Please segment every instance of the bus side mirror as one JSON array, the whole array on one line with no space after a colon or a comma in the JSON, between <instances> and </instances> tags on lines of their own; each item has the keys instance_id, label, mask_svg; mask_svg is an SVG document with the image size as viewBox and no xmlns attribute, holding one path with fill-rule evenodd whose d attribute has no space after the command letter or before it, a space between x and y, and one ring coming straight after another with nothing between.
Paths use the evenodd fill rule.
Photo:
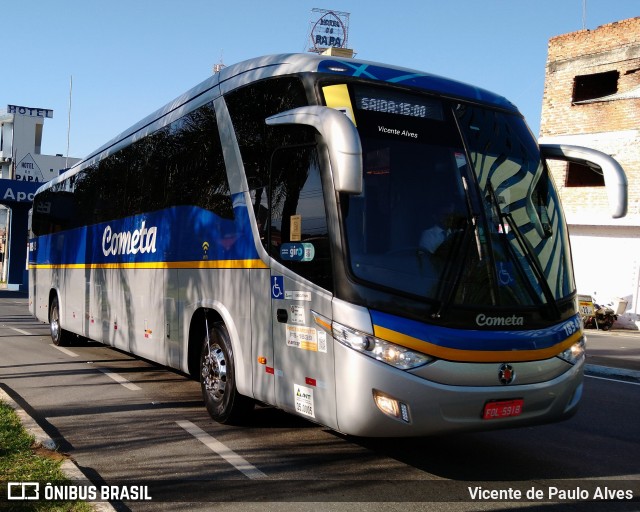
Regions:
<instances>
[{"instance_id":1,"label":"bus side mirror","mask_svg":"<svg viewBox=\"0 0 640 512\"><path fill-rule=\"evenodd\" d=\"M558 144L548 144L544 143L539 146L543 158L567 161L585 165L603 173L611 215L614 218L620 218L625 216L627 212L628 194L628 187L626 175L620 164L613 158L605 153L586 147Z\"/></svg>"},{"instance_id":2,"label":"bus side mirror","mask_svg":"<svg viewBox=\"0 0 640 512\"><path fill-rule=\"evenodd\" d=\"M328 147L336 191L357 195L362 193L363 184L362 179L363 170L362 159L362 150L359 135L353 123L340 111L325 106L305 106L283 112L269 117L264 121L271 126L289 124L298 124L312 126L321 134Z\"/></svg>"}]
</instances>

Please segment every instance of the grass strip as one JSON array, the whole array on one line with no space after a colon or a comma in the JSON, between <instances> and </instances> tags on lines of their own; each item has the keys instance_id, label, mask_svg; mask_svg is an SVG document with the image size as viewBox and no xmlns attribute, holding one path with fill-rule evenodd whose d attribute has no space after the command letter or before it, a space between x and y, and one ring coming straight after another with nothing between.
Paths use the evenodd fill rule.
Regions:
<instances>
[{"instance_id":1,"label":"grass strip","mask_svg":"<svg viewBox=\"0 0 640 512\"><path fill-rule=\"evenodd\" d=\"M65 476L61 468L61 463L66 459L65 455L45 448L34 442L34 438L24 429L16 413L7 403L0 401L0 509L15 512L29 511L64 512L89 512L93 510L87 502L78 502L46 501L42 500L42 489L40 493L41 501L7 501L8 482L40 482L42 488L42 484L48 482L62 483L70 481Z\"/></svg>"}]
</instances>

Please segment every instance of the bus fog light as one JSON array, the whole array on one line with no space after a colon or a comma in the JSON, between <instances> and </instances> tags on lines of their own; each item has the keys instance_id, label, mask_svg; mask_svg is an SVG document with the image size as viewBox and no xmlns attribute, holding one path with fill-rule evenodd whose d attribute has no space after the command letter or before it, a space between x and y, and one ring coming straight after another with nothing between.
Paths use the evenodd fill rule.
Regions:
<instances>
[{"instance_id":1,"label":"bus fog light","mask_svg":"<svg viewBox=\"0 0 640 512\"><path fill-rule=\"evenodd\" d=\"M403 421L409 423L410 419L408 405L400 401L378 391L374 389L373 394L376 405L381 411L387 415L397 419L401 419Z\"/></svg>"}]
</instances>

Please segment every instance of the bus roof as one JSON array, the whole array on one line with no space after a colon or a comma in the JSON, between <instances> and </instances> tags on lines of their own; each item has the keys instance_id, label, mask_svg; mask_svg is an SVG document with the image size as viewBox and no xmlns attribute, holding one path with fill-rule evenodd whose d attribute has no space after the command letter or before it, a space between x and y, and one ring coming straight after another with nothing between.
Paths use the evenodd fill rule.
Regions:
<instances>
[{"instance_id":1,"label":"bus roof","mask_svg":"<svg viewBox=\"0 0 640 512\"><path fill-rule=\"evenodd\" d=\"M500 108L517 112L517 108L504 97L474 86L440 76L411 69L368 61L313 54L290 54L286 55L275 55L251 59L222 69L218 76L220 85L242 74L265 70L265 76L272 76L302 72L326 73L349 77L356 77L416 88L450 97L488 104Z\"/></svg>"},{"instance_id":2,"label":"bus roof","mask_svg":"<svg viewBox=\"0 0 640 512\"><path fill-rule=\"evenodd\" d=\"M517 113L517 108L506 98L481 88L443 77L411 69L361 60L313 54L287 54L273 55L254 58L223 68L220 72L210 77L129 128L93 152L62 175L48 183L53 184L76 172L87 162L120 143L137 132L142 131L166 115L174 111L219 85L222 94L253 81L270 77L305 72L329 74L347 77L356 77L419 89L448 97L485 104Z\"/></svg>"}]
</instances>

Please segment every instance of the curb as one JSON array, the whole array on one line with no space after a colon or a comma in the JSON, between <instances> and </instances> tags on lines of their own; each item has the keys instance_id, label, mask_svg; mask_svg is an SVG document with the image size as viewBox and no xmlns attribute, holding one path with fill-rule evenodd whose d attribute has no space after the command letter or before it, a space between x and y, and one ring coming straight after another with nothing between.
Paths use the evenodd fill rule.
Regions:
<instances>
[{"instance_id":1,"label":"curb","mask_svg":"<svg viewBox=\"0 0 640 512\"><path fill-rule=\"evenodd\" d=\"M15 412L27 432L34 437L34 442L37 447L43 447L49 450L56 451L58 447L56 443L50 437L37 423L32 417L28 414L8 395L4 389L0 388L0 400L8 404ZM61 464L61 471L69 480L88 484L92 483L90 481L72 459L66 457ZM117 512L109 502L93 502L87 501L86 503L97 512Z\"/></svg>"},{"instance_id":2,"label":"curb","mask_svg":"<svg viewBox=\"0 0 640 512\"><path fill-rule=\"evenodd\" d=\"M634 383L640 383L640 371L630 370L619 368L610 367L587 364L585 366L585 375L599 377L611 378Z\"/></svg>"},{"instance_id":3,"label":"curb","mask_svg":"<svg viewBox=\"0 0 640 512\"><path fill-rule=\"evenodd\" d=\"M32 437L33 435L36 447L43 447L49 450L55 451L58 448L56 444L44 431L31 416L26 413L1 387L0 389L0 400L8 404L14 411L20 420L23 426Z\"/></svg>"}]
</instances>

